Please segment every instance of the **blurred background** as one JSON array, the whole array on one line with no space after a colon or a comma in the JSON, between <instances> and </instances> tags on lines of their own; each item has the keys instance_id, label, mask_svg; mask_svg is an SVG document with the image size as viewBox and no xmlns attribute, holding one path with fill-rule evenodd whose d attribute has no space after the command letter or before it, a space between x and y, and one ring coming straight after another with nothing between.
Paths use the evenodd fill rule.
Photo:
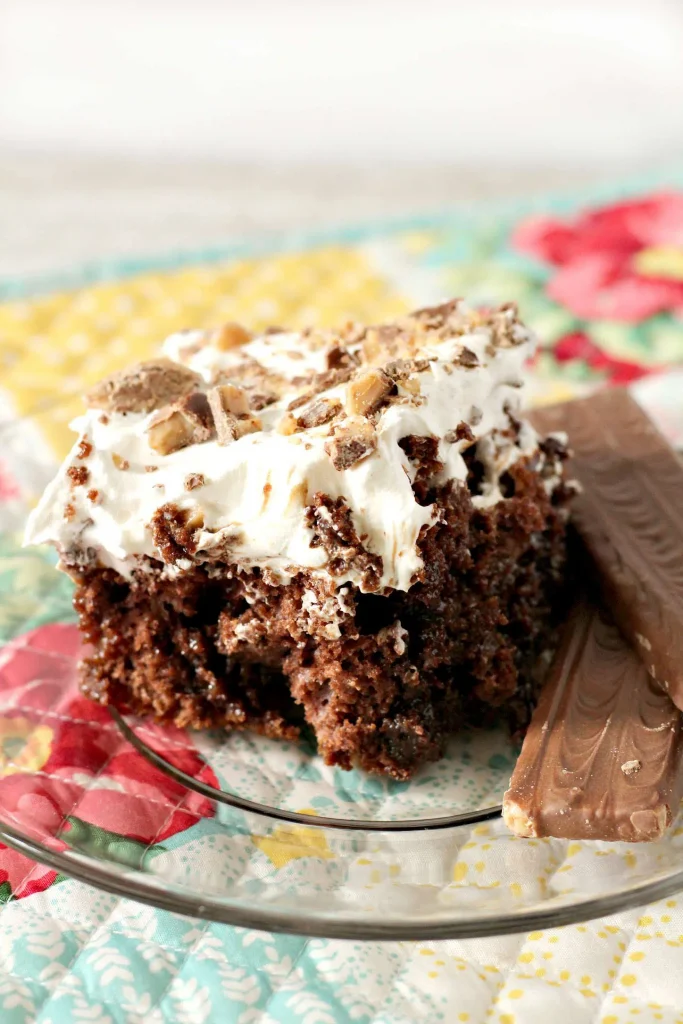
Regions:
<instances>
[{"instance_id":1,"label":"blurred background","mask_svg":"<svg viewBox=\"0 0 683 1024\"><path fill-rule=\"evenodd\" d=\"M683 2L677 0L477 0L222 0L2 0L0 7L0 274L33 274L97 257L149 253L221 243L235 237L402 215L490 197L524 195L628 176L683 161Z\"/></svg>"}]
</instances>

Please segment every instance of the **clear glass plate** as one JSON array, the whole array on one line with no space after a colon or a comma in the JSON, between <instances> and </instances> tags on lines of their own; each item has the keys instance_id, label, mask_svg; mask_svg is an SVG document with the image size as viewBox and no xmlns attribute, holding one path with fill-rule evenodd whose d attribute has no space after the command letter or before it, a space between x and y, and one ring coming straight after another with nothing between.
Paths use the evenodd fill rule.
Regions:
<instances>
[{"instance_id":1,"label":"clear glass plate","mask_svg":"<svg viewBox=\"0 0 683 1024\"><path fill-rule=\"evenodd\" d=\"M399 783L326 767L312 748L244 734L199 734L126 719L81 697L77 688L78 633L74 624L41 625L0 652L0 837L10 846L61 872L110 891L177 912L248 927L332 937L415 939L480 936L555 926L605 914L666 896L683 887L681 860L683 828L674 827L662 841L654 845L524 840L508 834L500 816L500 802L516 755L502 733L489 731L453 739L444 760L422 769L410 783Z\"/></svg>"},{"instance_id":2,"label":"clear glass plate","mask_svg":"<svg viewBox=\"0 0 683 1024\"><path fill-rule=\"evenodd\" d=\"M128 325L131 302L136 309L135 329L151 344L172 327L198 322L194 298L207 289L201 270L190 273L183 302L158 280L134 282L125 296L105 287L93 309L93 294L77 295L69 308L51 308L52 298L37 306L27 338L20 330L8 356L21 368L24 349L30 354L23 377L15 375L14 384L28 389L23 408L31 417L15 420L12 402L0 416L0 449L22 492L5 487L0 518L0 637L22 634L0 650L0 840L53 869L106 890L184 914L270 931L362 939L462 938L541 929L591 918L659 899L683 888L683 819L655 845L523 840L508 834L500 816L500 805L516 756L504 734L491 731L454 738L443 760L422 769L410 783L398 783L326 767L310 746L271 741L247 734L190 734L144 722L125 720L80 696L75 676L80 643L70 610L70 583L54 570L54 556L17 546L27 510L55 471L55 454L45 441L54 435L56 449L72 440L64 424L81 409L79 400L60 406L65 396L81 392L84 367L93 381L124 360L117 331ZM674 440L683 437L679 383L661 391L656 380L645 379L640 396ZM227 276L215 287L232 302L238 293ZM352 300L359 318L381 318L381 313ZM323 285L331 273L328 252L318 269ZM563 396L540 382L537 391L547 399ZM241 309L221 307L221 317L241 319ZM85 331L97 340L83 356ZM300 288L307 296L315 284L307 275ZM289 323L289 309L267 315ZM154 304L179 319L170 325ZM343 280L354 277L340 255ZM271 267L262 281L272 291ZM220 296L210 292L203 302L218 302ZM286 264L287 291L293 268Z\"/></svg>"}]
</instances>

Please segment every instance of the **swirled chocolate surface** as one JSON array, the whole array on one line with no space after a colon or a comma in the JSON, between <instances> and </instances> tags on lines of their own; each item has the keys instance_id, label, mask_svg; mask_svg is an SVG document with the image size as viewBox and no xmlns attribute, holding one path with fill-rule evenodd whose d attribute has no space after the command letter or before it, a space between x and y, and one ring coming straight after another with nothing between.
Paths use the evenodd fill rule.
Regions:
<instances>
[{"instance_id":1,"label":"swirled chocolate surface","mask_svg":"<svg viewBox=\"0 0 683 1024\"><path fill-rule=\"evenodd\" d=\"M504 819L511 830L521 836L640 842L658 839L675 817L683 790L683 718L606 614L585 599L573 610L525 739L503 806Z\"/></svg>"},{"instance_id":2,"label":"swirled chocolate surface","mask_svg":"<svg viewBox=\"0 0 683 1024\"><path fill-rule=\"evenodd\" d=\"M679 708L683 709L683 464L635 400L624 389L610 389L581 400L534 411L531 419L541 432L566 431L572 453L568 471L582 486L572 505L573 520L597 568L605 602L648 669Z\"/></svg>"}]
</instances>

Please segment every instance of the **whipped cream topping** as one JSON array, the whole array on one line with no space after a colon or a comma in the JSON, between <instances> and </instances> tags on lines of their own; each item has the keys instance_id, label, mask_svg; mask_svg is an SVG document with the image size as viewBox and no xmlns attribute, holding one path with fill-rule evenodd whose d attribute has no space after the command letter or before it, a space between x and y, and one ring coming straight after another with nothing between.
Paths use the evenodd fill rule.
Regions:
<instances>
[{"instance_id":1,"label":"whipped cream topping","mask_svg":"<svg viewBox=\"0 0 683 1024\"><path fill-rule=\"evenodd\" d=\"M491 323L458 307L462 323L455 334L424 331L417 354L422 361L409 382L398 380L396 395L372 418L377 447L349 468L336 469L325 447L330 438L330 423L287 434L277 430L292 400L306 388L300 381L326 369L328 347L304 334L279 332L261 335L238 349L220 350L207 332L185 332L171 336L164 345L165 355L194 369L208 383L227 379L247 362L269 372L278 383L278 398L258 412L261 428L223 446L215 440L190 445L162 456L150 447L147 430L156 413L112 412L90 409L71 424L79 439L28 521L26 543L54 543L68 562L102 563L127 577L147 564L140 556L163 560L149 524L158 508L170 502L182 510L200 510L202 524L195 534L195 563L226 549L229 563L269 570L284 583L302 569L329 579L327 551L316 543L304 512L317 492L345 502L365 549L383 560L380 587L408 591L422 566L417 539L436 522L436 507L419 504L412 489L417 469L398 442L408 435L436 437L442 469L435 483L466 480L468 467L462 455L472 440L452 435L460 423L468 424L486 475L474 505L489 506L501 499L499 476L522 455L536 451L538 438L530 425L524 424L516 440L503 436L521 405L523 367L533 348L532 336L517 321L513 310L500 314L509 321L508 343L501 344ZM317 397L347 401L347 382L329 388ZM352 566L333 583L363 586L361 575ZM164 570L171 575L185 571L194 563L182 558ZM87 469L87 482L75 486L73 474ZM467 366L459 361L464 346L468 353Z\"/></svg>"}]
</instances>

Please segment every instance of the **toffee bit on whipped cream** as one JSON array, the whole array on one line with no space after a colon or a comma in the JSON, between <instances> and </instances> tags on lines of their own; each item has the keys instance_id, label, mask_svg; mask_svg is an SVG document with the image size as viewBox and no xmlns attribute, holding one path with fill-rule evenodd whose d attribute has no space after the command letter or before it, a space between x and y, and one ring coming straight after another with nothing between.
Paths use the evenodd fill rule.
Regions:
<instances>
[{"instance_id":1,"label":"toffee bit on whipped cream","mask_svg":"<svg viewBox=\"0 0 683 1024\"><path fill-rule=\"evenodd\" d=\"M334 343L326 350L326 362L328 370L335 370L343 368L347 368L358 364L358 358L347 347L340 343Z\"/></svg>"},{"instance_id":2,"label":"toffee bit on whipped cream","mask_svg":"<svg viewBox=\"0 0 683 1024\"><path fill-rule=\"evenodd\" d=\"M198 387L202 380L200 374L167 358L162 357L157 359L138 363L129 368L113 374L94 386L85 396L86 404L92 408L100 408L110 413L147 413L180 399Z\"/></svg>"},{"instance_id":3,"label":"toffee bit on whipped cream","mask_svg":"<svg viewBox=\"0 0 683 1024\"><path fill-rule=\"evenodd\" d=\"M193 442L193 426L181 412L172 406L160 411L148 427L147 432L149 444L152 449L162 455L167 455L186 447Z\"/></svg>"},{"instance_id":4,"label":"toffee bit on whipped cream","mask_svg":"<svg viewBox=\"0 0 683 1024\"><path fill-rule=\"evenodd\" d=\"M73 520L76 514L75 506L71 503L67 503L64 508L63 514L63 518L68 521Z\"/></svg>"},{"instance_id":5,"label":"toffee bit on whipped cream","mask_svg":"<svg viewBox=\"0 0 683 1024\"><path fill-rule=\"evenodd\" d=\"M94 504L100 503L101 498L99 490L93 488L93 489L88 490L87 495L88 500Z\"/></svg>"},{"instance_id":6,"label":"toffee bit on whipped cream","mask_svg":"<svg viewBox=\"0 0 683 1024\"><path fill-rule=\"evenodd\" d=\"M411 318L419 321L432 328L436 328L443 327L453 315L458 313L461 301L460 299L453 299L433 306L424 307L414 311L410 314Z\"/></svg>"},{"instance_id":7,"label":"toffee bit on whipped cream","mask_svg":"<svg viewBox=\"0 0 683 1024\"><path fill-rule=\"evenodd\" d=\"M209 394L209 402L215 421L216 415L214 407L217 397L221 400L217 404L220 411L239 417L248 415L250 411L250 404L248 395L244 388L228 383L214 388Z\"/></svg>"},{"instance_id":8,"label":"toffee bit on whipped cream","mask_svg":"<svg viewBox=\"0 0 683 1024\"><path fill-rule=\"evenodd\" d=\"M369 416L383 405L396 388L395 381L381 369L371 369L356 378L349 383L346 394L346 410L349 415Z\"/></svg>"},{"instance_id":9,"label":"toffee bit on whipped cream","mask_svg":"<svg viewBox=\"0 0 683 1024\"><path fill-rule=\"evenodd\" d=\"M326 424L332 420L341 410L341 403L337 399L327 398L321 398L314 401L307 407L303 409L294 418L299 429L308 429Z\"/></svg>"},{"instance_id":10,"label":"toffee bit on whipped cream","mask_svg":"<svg viewBox=\"0 0 683 1024\"><path fill-rule=\"evenodd\" d=\"M186 396L177 403L161 410L154 416L147 429L148 442L152 449L163 455L167 455L195 443L203 443L212 439L214 435L214 423L206 394L198 391Z\"/></svg>"},{"instance_id":11,"label":"toffee bit on whipped cream","mask_svg":"<svg viewBox=\"0 0 683 1024\"><path fill-rule=\"evenodd\" d=\"M402 326L398 324L387 324L367 328L363 333L361 344L361 352L363 363L367 366L376 366L386 361L387 357L397 354L400 340L405 340L404 336L405 332Z\"/></svg>"},{"instance_id":12,"label":"toffee bit on whipped cream","mask_svg":"<svg viewBox=\"0 0 683 1024\"><path fill-rule=\"evenodd\" d=\"M114 465L118 470L125 471L129 469L130 465L129 461L117 453L113 452L111 457Z\"/></svg>"},{"instance_id":13,"label":"toffee bit on whipped cream","mask_svg":"<svg viewBox=\"0 0 683 1024\"><path fill-rule=\"evenodd\" d=\"M191 491L205 485L205 478L203 474L199 473L194 473L186 475L184 482L184 490Z\"/></svg>"},{"instance_id":14,"label":"toffee bit on whipped cream","mask_svg":"<svg viewBox=\"0 0 683 1024\"><path fill-rule=\"evenodd\" d=\"M464 346L458 355L457 360L460 365L466 368L473 368L479 366L479 360L476 354L468 348Z\"/></svg>"},{"instance_id":15,"label":"toffee bit on whipped cream","mask_svg":"<svg viewBox=\"0 0 683 1024\"><path fill-rule=\"evenodd\" d=\"M256 432L263 427L258 417L251 415L247 393L242 388L226 383L211 388L207 394L208 403L214 422L218 444L224 446L250 433Z\"/></svg>"},{"instance_id":16,"label":"toffee bit on whipped cream","mask_svg":"<svg viewBox=\"0 0 683 1024\"><path fill-rule=\"evenodd\" d=\"M332 436L324 445L325 450L336 470L341 471L350 468L371 454L377 447L377 435L371 424L362 421L346 425L341 425L336 428Z\"/></svg>"},{"instance_id":17,"label":"toffee bit on whipped cream","mask_svg":"<svg viewBox=\"0 0 683 1024\"><path fill-rule=\"evenodd\" d=\"M289 412L301 407L321 393L339 385L346 383L351 379L354 373L354 366L342 366L340 367L307 377L293 378L291 384L295 386L302 386L307 389L290 401L287 407Z\"/></svg>"},{"instance_id":18,"label":"toffee bit on whipped cream","mask_svg":"<svg viewBox=\"0 0 683 1024\"><path fill-rule=\"evenodd\" d=\"M421 386L419 378L420 377L415 376L409 377L400 381L400 386L403 392L406 392L411 398L415 398L421 394Z\"/></svg>"},{"instance_id":19,"label":"toffee bit on whipped cream","mask_svg":"<svg viewBox=\"0 0 683 1024\"><path fill-rule=\"evenodd\" d=\"M251 340L252 336L249 331L238 323L229 322L210 332L207 339L208 343L220 351L226 351L243 346Z\"/></svg>"},{"instance_id":20,"label":"toffee bit on whipped cream","mask_svg":"<svg viewBox=\"0 0 683 1024\"><path fill-rule=\"evenodd\" d=\"M402 382L414 374L426 371L429 367L432 360L425 358L411 359L402 358L389 361L384 368L387 375L391 377L394 381Z\"/></svg>"},{"instance_id":21,"label":"toffee bit on whipped cream","mask_svg":"<svg viewBox=\"0 0 683 1024\"><path fill-rule=\"evenodd\" d=\"M276 429L278 433L286 436L290 436L296 433L298 428L297 419L290 413L286 413L278 423Z\"/></svg>"},{"instance_id":22,"label":"toffee bit on whipped cream","mask_svg":"<svg viewBox=\"0 0 683 1024\"><path fill-rule=\"evenodd\" d=\"M509 302L492 311L488 318L488 323L491 330L493 345L498 348L506 348L515 347L525 342L525 332L521 329L518 318L518 308L516 302Z\"/></svg>"},{"instance_id":23,"label":"toffee bit on whipped cream","mask_svg":"<svg viewBox=\"0 0 683 1024\"><path fill-rule=\"evenodd\" d=\"M277 401L277 395L271 392L261 391L250 391L249 396L250 407L255 412L261 411Z\"/></svg>"},{"instance_id":24,"label":"toffee bit on whipped cream","mask_svg":"<svg viewBox=\"0 0 683 1024\"><path fill-rule=\"evenodd\" d=\"M211 440L215 433L214 423L207 395L198 391L185 396L175 406L192 425L193 429L193 438L196 444Z\"/></svg>"}]
</instances>

